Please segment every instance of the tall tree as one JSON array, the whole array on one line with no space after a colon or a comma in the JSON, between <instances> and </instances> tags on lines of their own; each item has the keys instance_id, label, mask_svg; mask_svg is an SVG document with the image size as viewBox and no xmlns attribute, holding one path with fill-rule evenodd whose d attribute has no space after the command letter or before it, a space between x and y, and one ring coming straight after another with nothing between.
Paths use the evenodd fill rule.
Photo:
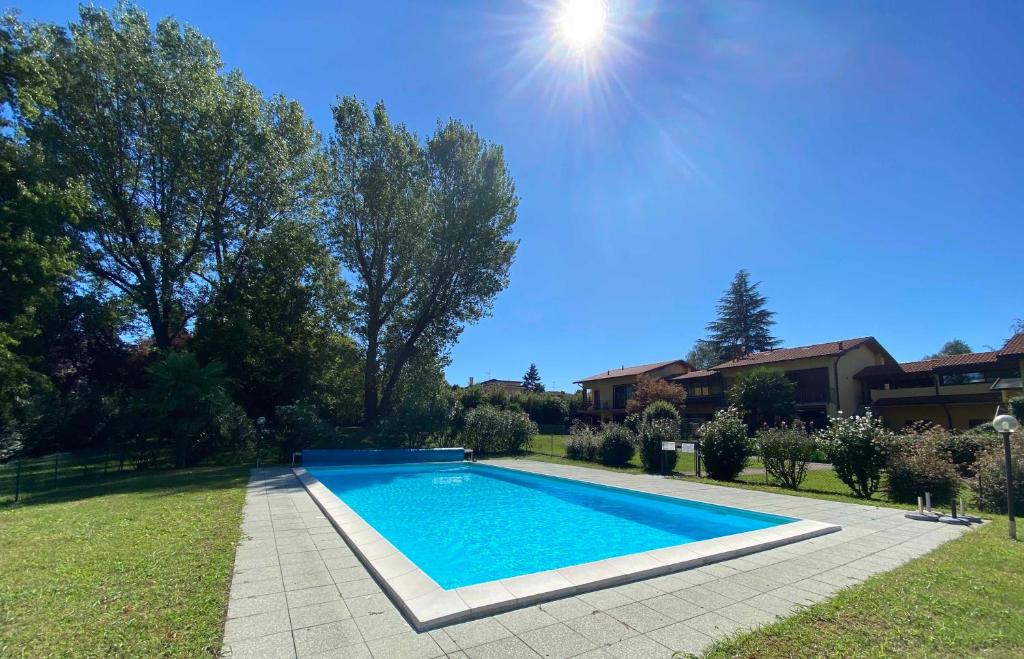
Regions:
<instances>
[{"instance_id":1,"label":"tall tree","mask_svg":"<svg viewBox=\"0 0 1024 659\"><path fill-rule=\"evenodd\" d=\"M776 347L782 342L772 335L770 329L775 323L773 319L775 313L764 308L768 299L757 291L760 283L751 283L749 273L742 268L736 275L728 290L724 293L717 306L718 318L707 326L710 335L707 341L717 348L719 359L723 361Z\"/></svg>"},{"instance_id":2,"label":"tall tree","mask_svg":"<svg viewBox=\"0 0 1024 659\"><path fill-rule=\"evenodd\" d=\"M522 380L522 386L525 391L532 392L543 392L545 389L540 376L539 371L535 363L531 363Z\"/></svg>"},{"instance_id":3,"label":"tall tree","mask_svg":"<svg viewBox=\"0 0 1024 659\"><path fill-rule=\"evenodd\" d=\"M698 340L690 351L686 354L686 361L697 370L704 370L716 365L722 361L719 358L719 350L714 344L706 340Z\"/></svg>"},{"instance_id":4,"label":"tall tree","mask_svg":"<svg viewBox=\"0 0 1024 659\"><path fill-rule=\"evenodd\" d=\"M938 352L930 355L926 355L923 359L932 359L949 356L964 354L968 354L973 352L972 348L964 341L959 339L954 339L946 342Z\"/></svg>"},{"instance_id":5,"label":"tall tree","mask_svg":"<svg viewBox=\"0 0 1024 659\"><path fill-rule=\"evenodd\" d=\"M378 103L371 112L355 98L341 98L333 108L336 129L329 143L331 187L326 226L337 256L354 279L357 333L364 347L364 421L371 426L389 409L404 367L419 353L444 354L466 325L488 314L494 296L504 289L518 243L508 239L519 203L500 148L484 141L472 129L455 120L441 124L423 145L405 126L392 124L383 104Z\"/></svg>"},{"instance_id":6,"label":"tall tree","mask_svg":"<svg viewBox=\"0 0 1024 659\"><path fill-rule=\"evenodd\" d=\"M87 270L114 291L128 298L149 324L156 347L168 347L214 290L226 285L253 239L282 217L306 215L315 201L312 184L319 151L317 135L296 104L277 98L268 101L237 72L222 74L222 62L211 40L167 17L152 29L145 13L131 5L120 4L112 11L82 6L79 21L52 43L49 60L55 72L54 107L32 122L28 134L42 144L53 167L84 182L93 207L74 232Z\"/></svg>"}]
</instances>

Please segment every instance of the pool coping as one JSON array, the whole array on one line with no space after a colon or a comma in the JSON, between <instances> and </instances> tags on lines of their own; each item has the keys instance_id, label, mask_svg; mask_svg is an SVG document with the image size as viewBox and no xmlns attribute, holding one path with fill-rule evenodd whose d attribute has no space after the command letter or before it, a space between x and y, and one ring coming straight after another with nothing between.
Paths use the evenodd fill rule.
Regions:
<instances>
[{"instance_id":1,"label":"pool coping","mask_svg":"<svg viewBox=\"0 0 1024 659\"><path fill-rule=\"evenodd\" d=\"M443 588L302 466L291 469L320 509L413 627L419 632L529 606L569 596L689 569L832 533L842 529L837 525L802 519L767 528L544 571L447 590ZM623 486L603 486L638 493L649 494L641 490ZM668 495L658 495L679 499L690 499ZM753 509L725 506L749 511Z\"/></svg>"}]
</instances>

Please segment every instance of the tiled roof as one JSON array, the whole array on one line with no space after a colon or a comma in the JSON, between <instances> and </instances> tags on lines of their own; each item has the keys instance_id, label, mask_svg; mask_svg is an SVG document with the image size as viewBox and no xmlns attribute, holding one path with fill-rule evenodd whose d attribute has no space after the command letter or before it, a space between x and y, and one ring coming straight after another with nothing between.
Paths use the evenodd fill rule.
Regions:
<instances>
[{"instance_id":1,"label":"tiled roof","mask_svg":"<svg viewBox=\"0 0 1024 659\"><path fill-rule=\"evenodd\" d=\"M714 366L712 370L717 370L745 366L776 363L801 359L834 356L838 356L850 350L872 341L880 348L873 337L863 337L792 348L783 348L755 353Z\"/></svg>"},{"instance_id":2,"label":"tiled roof","mask_svg":"<svg viewBox=\"0 0 1024 659\"><path fill-rule=\"evenodd\" d=\"M1000 355L999 351L980 352L945 356L937 358L903 363L896 365L886 365L868 366L857 373L854 377L861 378L875 376L907 374L919 374L971 366L984 366L995 363Z\"/></svg>"},{"instance_id":3,"label":"tiled roof","mask_svg":"<svg viewBox=\"0 0 1024 659\"><path fill-rule=\"evenodd\" d=\"M709 377L717 375L717 372L712 370L699 370L676 376L669 378L673 381L696 379Z\"/></svg>"},{"instance_id":4,"label":"tiled roof","mask_svg":"<svg viewBox=\"0 0 1024 659\"><path fill-rule=\"evenodd\" d=\"M1001 356L1009 356L1024 355L1024 332L1017 334L1007 341L1003 348L997 353Z\"/></svg>"},{"instance_id":5,"label":"tiled roof","mask_svg":"<svg viewBox=\"0 0 1024 659\"><path fill-rule=\"evenodd\" d=\"M581 379L576 381L578 383L587 382L605 379L643 374L671 364L679 363L689 365L685 360L677 359L660 362L620 368L601 372Z\"/></svg>"}]
</instances>

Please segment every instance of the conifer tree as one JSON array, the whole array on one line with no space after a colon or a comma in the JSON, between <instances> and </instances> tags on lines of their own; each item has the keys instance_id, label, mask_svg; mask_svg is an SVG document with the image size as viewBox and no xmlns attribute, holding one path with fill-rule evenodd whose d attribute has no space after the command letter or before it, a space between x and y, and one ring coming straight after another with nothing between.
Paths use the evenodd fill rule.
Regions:
<instances>
[{"instance_id":1,"label":"conifer tree","mask_svg":"<svg viewBox=\"0 0 1024 659\"><path fill-rule=\"evenodd\" d=\"M775 324L774 313L765 308L767 298L758 292L759 283L751 283L749 273L742 268L736 275L728 290L724 293L717 306L718 318L706 326L710 334L708 341L717 349L720 359L724 361L756 352L772 349L782 342L771 334L771 326Z\"/></svg>"},{"instance_id":2,"label":"conifer tree","mask_svg":"<svg viewBox=\"0 0 1024 659\"><path fill-rule=\"evenodd\" d=\"M535 363L531 363L528 371L523 375L522 386L525 391L532 392L544 392L544 385L542 384L538 369Z\"/></svg>"}]
</instances>

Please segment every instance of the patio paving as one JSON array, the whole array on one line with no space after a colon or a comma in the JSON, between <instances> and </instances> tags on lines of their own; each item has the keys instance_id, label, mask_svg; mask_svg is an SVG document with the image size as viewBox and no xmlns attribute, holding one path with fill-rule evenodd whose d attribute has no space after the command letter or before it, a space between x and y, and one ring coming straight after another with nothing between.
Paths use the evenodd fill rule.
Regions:
<instances>
[{"instance_id":1,"label":"patio paving","mask_svg":"<svg viewBox=\"0 0 1024 659\"><path fill-rule=\"evenodd\" d=\"M571 597L422 633L412 629L288 469L254 469L248 487L242 529L244 537L237 550L224 637L225 657L370 657L374 659L542 657L672 657L675 652L700 653L718 639L768 623L919 556L964 532L962 527L906 520L901 510L744 490L679 480L520 460L495 460L501 466L726 505L749 508L842 525L840 532L686 571Z\"/></svg>"}]
</instances>

